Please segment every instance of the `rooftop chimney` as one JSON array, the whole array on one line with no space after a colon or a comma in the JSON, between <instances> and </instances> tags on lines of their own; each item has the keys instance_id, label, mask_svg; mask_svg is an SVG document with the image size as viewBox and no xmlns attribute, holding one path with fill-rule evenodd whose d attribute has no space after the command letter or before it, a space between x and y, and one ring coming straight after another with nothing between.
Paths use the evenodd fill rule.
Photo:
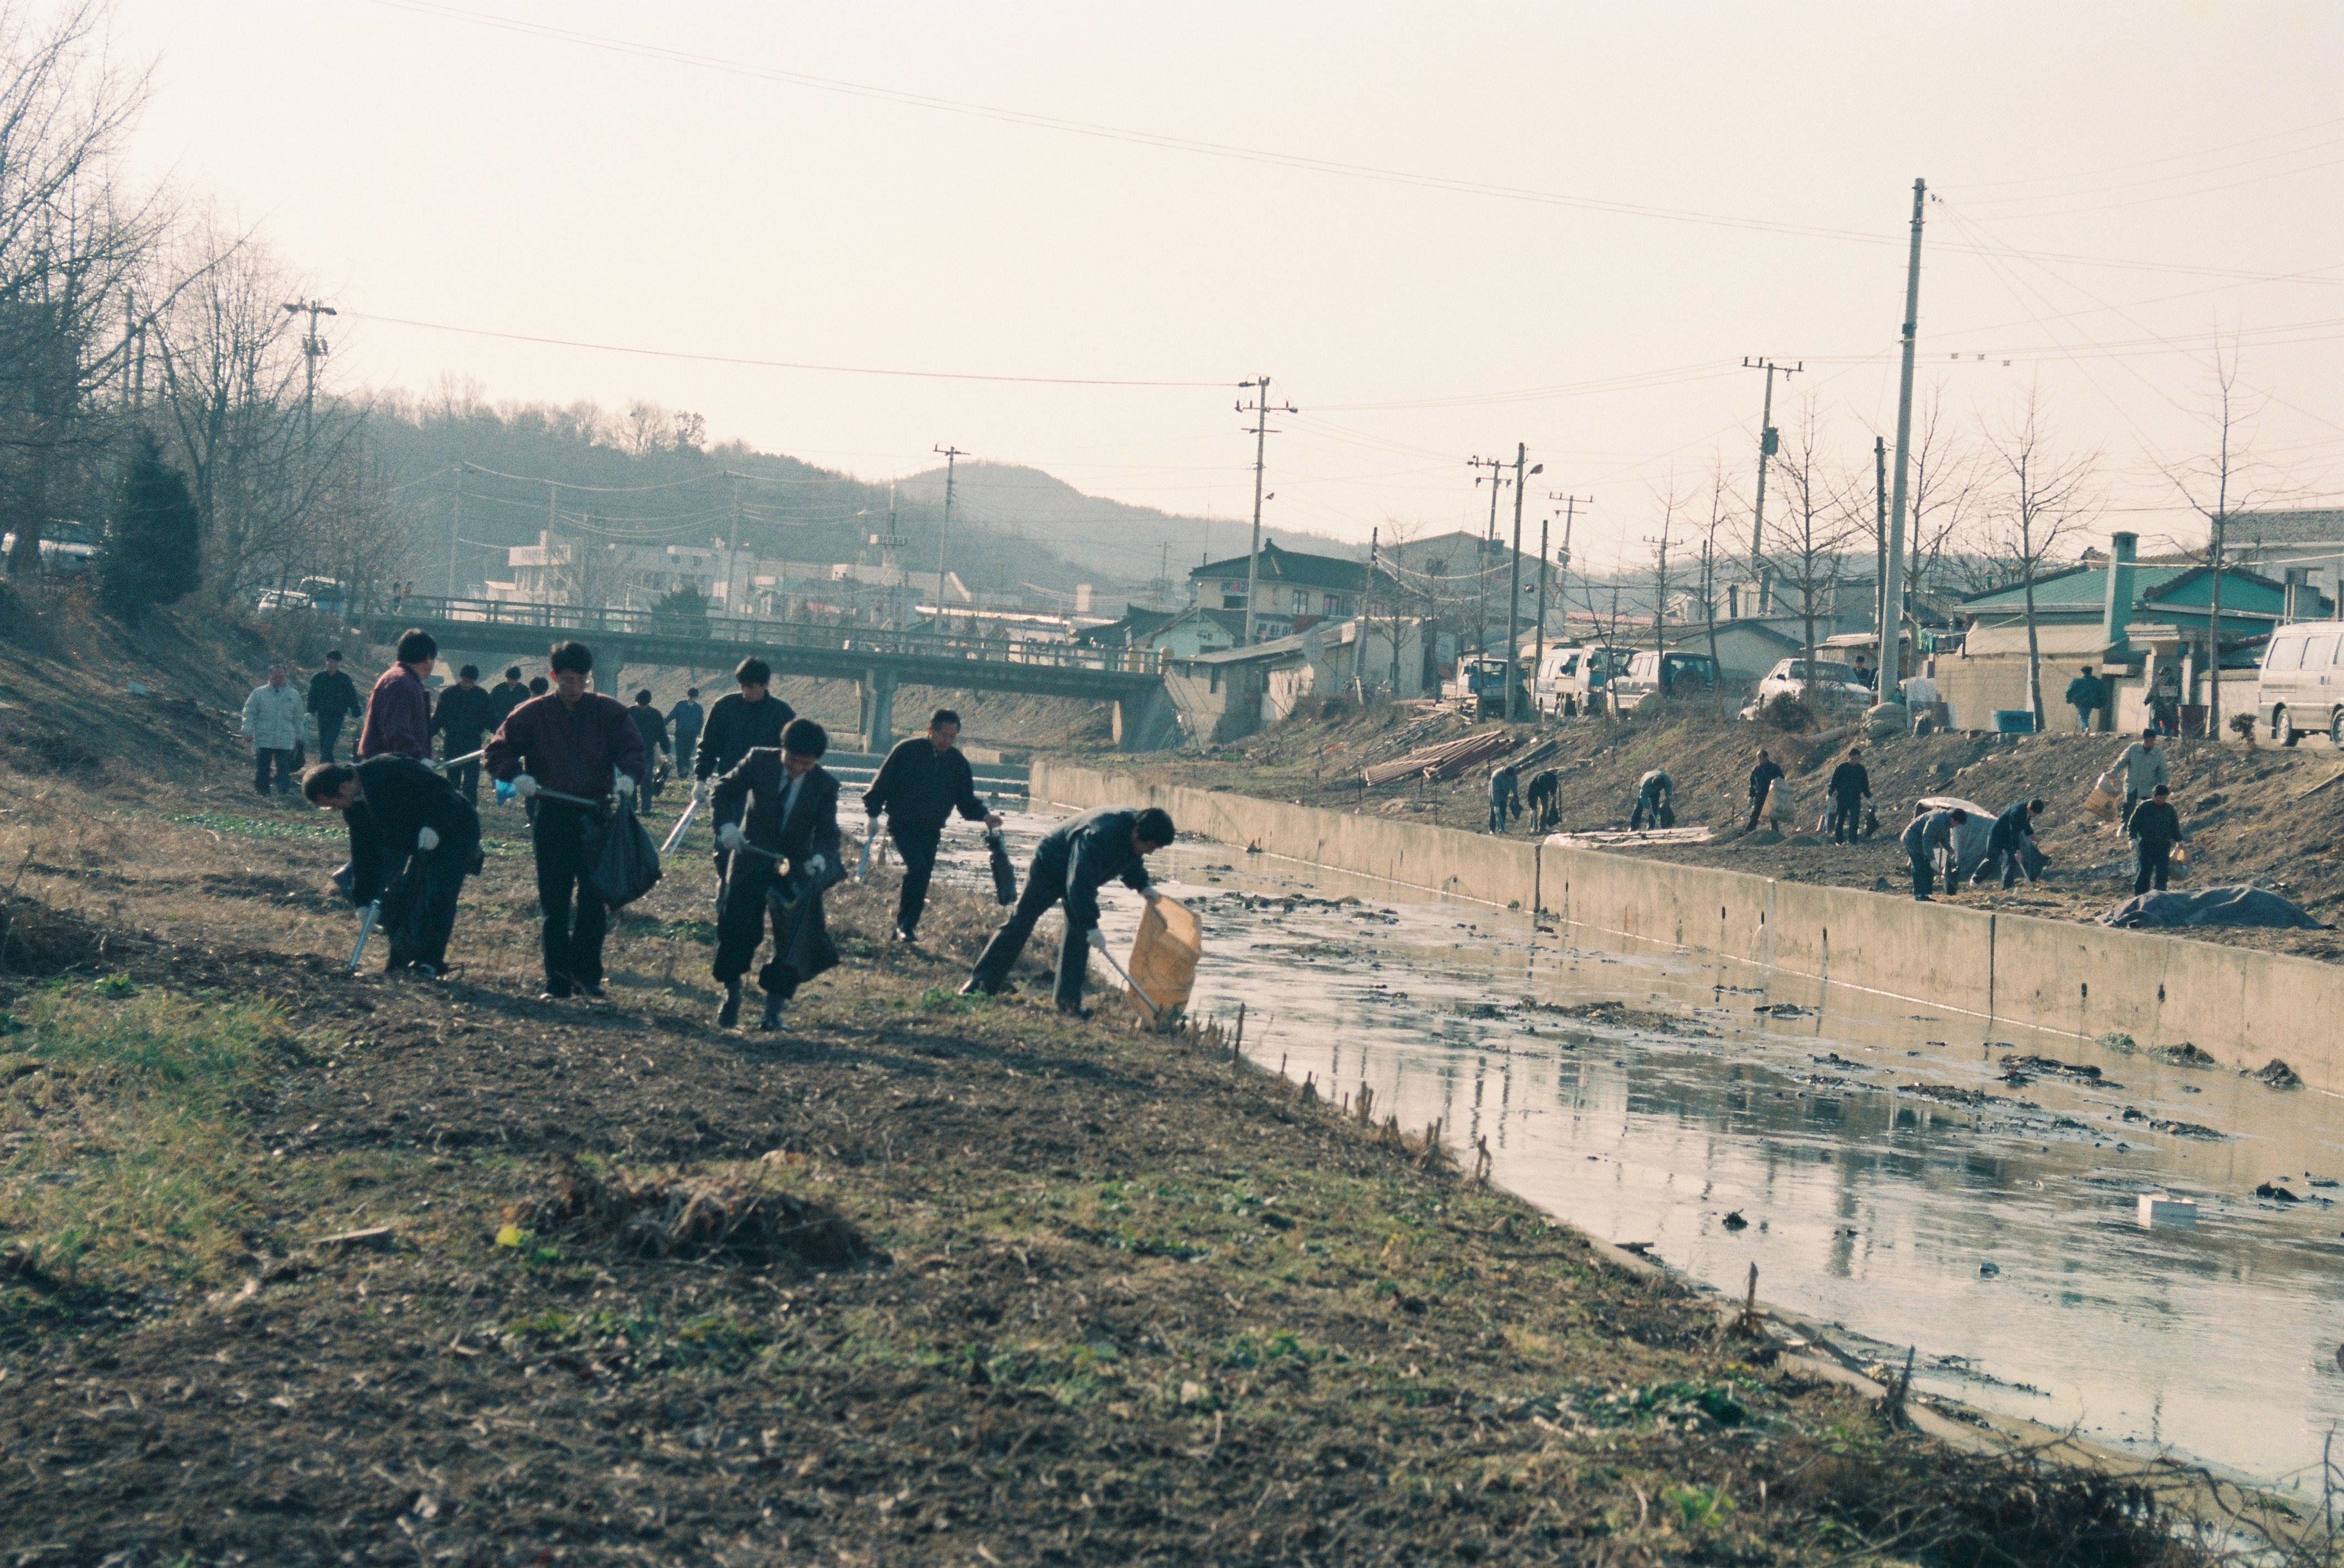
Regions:
<instances>
[{"instance_id":1,"label":"rooftop chimney","mask_svg":"<svg viewBox=\"0 0 2344 1568\"><path fill-rule=\"evenodd\" d=\"M2137 535L2131 532L2116 532L2112 537L2113 558L2108 567L2103 621L2103 643L2107 653L2112 656L2127 652L2127 630L2136 594L2136 564Z\"/></svg>"}]
</instances>

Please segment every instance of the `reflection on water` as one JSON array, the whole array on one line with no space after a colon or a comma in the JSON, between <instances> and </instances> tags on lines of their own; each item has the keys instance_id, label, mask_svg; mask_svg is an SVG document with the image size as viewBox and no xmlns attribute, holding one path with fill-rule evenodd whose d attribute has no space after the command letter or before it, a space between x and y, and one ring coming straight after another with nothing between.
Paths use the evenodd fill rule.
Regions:
<instances>
[{"instance_id":1,"label":"reflection on water","mask_svg":"<svg viewBox=\"0 0 2344 1568\"><path fill-rule=\"evenodd\" d=\"M1311 1072L1339 1098L1365 1086L1411 1130L1439 1118L1460 1148L1486 1137L1500 1183L1595 1236L1639 1243L1690 1276L1737 1291L1755 1261L1766 1300L1844 1328L1852 1345L1919 1350L1922 1381L1949 1396L2145 1451L2160 1448L2268 1481L2290 1482L2317 1462L2323 1436L2344 1418L2337 1282L2344 1271L2344 1100L2271 1090L2223 1070L2190 1070L2057 1037L1925 1010L1869 994L1671 955L1582 948L1519 915L1461 904L1205 844L1182 844L1157 858L1158 876L1203 916L1208 950L1192 1008L1228 1016L1246 1002L1249 1054L1297 1079ZM2137 1196L2151 1190L2198 1199L2194 1227L2144 1229ZM986 885L974 836L955 845L946 875ZM1137 900L1108 895L1107 930L1120 946L1137 926ZM1012 818L1022 844L1047 823ZM2254 1196L2268 1181L2302 1201Z\"/></svg>"}]
</instances>

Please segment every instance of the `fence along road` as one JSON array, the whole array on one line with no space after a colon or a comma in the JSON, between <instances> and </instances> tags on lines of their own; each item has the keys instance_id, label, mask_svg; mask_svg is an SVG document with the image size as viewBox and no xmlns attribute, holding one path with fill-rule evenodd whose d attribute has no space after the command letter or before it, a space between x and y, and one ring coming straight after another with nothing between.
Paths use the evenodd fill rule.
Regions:
<instances>
[{"instance_id":1,"label":"fence along road","mask_svg":"<svg viewBox=\"0 0 2344 1568\"><path fill-rule=\"evenodd\" d=\"M1164 744L1171 707L1157 655L1042 641L965 637L742 617L684 618L646 611L413 595L353 609L349 620L372 636L387 640L413 626L430 632L442 648L499 656L542 657L552 642L573 637L594 648L596 689L614 695L623 689L622 671L631 664L676 668L728 669L744 656L762 657L780 674L855 681L861 688L864 747L882 752L894 738L893 697L899 683L968 691L995 691L1112 703L1117 742L1129 751Z\"/></svg>"}]
</instances>

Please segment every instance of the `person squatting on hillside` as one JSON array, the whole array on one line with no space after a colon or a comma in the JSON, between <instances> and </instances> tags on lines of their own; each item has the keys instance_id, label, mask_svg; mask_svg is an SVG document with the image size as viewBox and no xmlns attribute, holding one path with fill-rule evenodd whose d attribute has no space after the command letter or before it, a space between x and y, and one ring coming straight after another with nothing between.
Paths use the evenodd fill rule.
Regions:
<instances>
[{"instance_id":1,"label":"person squatting on hillside","mask_svg":"<svg viewBox=\"0 0 2344 1568\"><path fill-rule=\"evenodd\" d=\"M422 763L430 759L430 710L424 682L437 660L436 640L421 630L410 629L399 639L394 664L383 672L371 690L355 754L359 762L385 754L403 755Z\"/></svg>"},{"instance_id":2,"label":"person squatting on hillside","mask_svg":"<svg viewBox=\"0 0 2344 1568\"><path fill-rule=\"evenodd\" d=\"M443 761L467 756L482 750L485 736L500 724L495 694L479 685L479 667L467 663L460 668L458 685L442 690L432 713L431 733L440 738ZM445 769L448 777L468 803L477 807L481 764L477 758Z\"/></svg>"},{"instance_id":3,"label":"person squatting on hillside","mask_svg":"<svg viewBox=\"0 0 2344 1568\"><path fill-rule=\"evenodd\" d=\"M324 667L312 676L308 688L306 708L317 722L319 744L319 761L326 763L336 761L334 752L346 720L361 712L361 703L349 675L342 669L342 655L338 649L327 652Z\"/></svg>"},{"instance_id":4,"label":"person squatting on hillside","mask_svg":"<svg viewBox=\"0 0 2344 1568\"><path fill-rule=\"evenodd\" d=\"M1118 878L1150 902L1160 896L1151 885L1144 857L1173 842L1177 833L1170 815L1160 808L1098 807L1066 821L1039 841L1029 866L1025 890L1012 912L984 948L959 994L997 994L1039 919L1054 905L1064 899L1066 926L1058 956L1054 996L1058 1009L1080 1017L1090 947L1105 949L1106 941L1099 928L1098 890L1107 880Z\"/></svg>"},{"instance_id":5,"label":"person squatting on hillside","mask_svg":"<svg viewBox=\"0 0 2344 1568\"><path fill-rule=\"evenodd\" d=\"M1831 801L1830 818L1831 835L1835 844L1854 845L1860 837L1864 804L1873 792L1860 746L1852 746L1830 776L1825 788Z\"/></svg>"},{"instance_id":6,"label":"person squatting on hillside","mask_svg":"<svg viewBox=\"0 0 2344 1568\"><path fill-rule=\"evenodd\" d=\"M1774 783L1783 777L1783 769L1771 758L1767 750L1762 749L1757 753L1757 761L1748 776L1749 816L1744 832L1755 831L1762 814L1765 811L1770 790Z\"/></svg>"},{"instance_id":7,"label":"person squatting on hillside","mask_svg":"<svg viewBox=\"0 0 2344 1568\"><path fill-rule=\"evenodd\" d=\"M290 794L296 754L302 743L305 708L301 693L290 685L284 664L270 665L265 683L252 690L243 708L240 731L252 744L255 767L254 788L263 797L271 793L273 771L276 794Z\"/></svg>"},{"instance_id":8,"label":"person squatting on hillside","mask_svg":"<svg viewBox=\"0 0 2344 1568\"><path fill-rule=\"evenodd\" d=\"M636 693L633 705L628 709L629 718L637 729L653 763L653 770L644 790L642 807L647 811L656 803L660 776L657 765L660 760L670 756L666 721L652 702L652 693L647 687ZM670 772L675 771L672 763Z\"/></svg>"},{"instance_id":9,"label":"person squatting on hillside","mask_svg":"<svg viewBox=\"0 0 2344 1568\"><path fill-rule=\"evenodd\" d=\"M719 699L711 709L700 738L694 764L695 789L707 787L711 780L735 768L755 747L778 747L785 726L797 715L787 703L770 694L771 669L763 660L744 658L733 673L740 691ZM721 889L730 859L721 844L713 855ZM712 827L720 830L730 819L718 811Z\"/></svg>"},{"instance_id":10,"label":"person squatting on hillside","mask_svg":"<svg viewBox=\"0 0 2344 1568\"><path fill-rule=\"evenodd\" d=\"M718 932L712 973L727 992L718 1016L719 1027L731 1027L739 1020L744 976L771 917L774 953L757 977L765 1000L759 1028L778 1029L783 1006L803 985L839 962L826 932L823 892L844 878L836 807L840 786L835 776L818 764L827 747L827 732L815 721L800 717L786 726L779 748L757 747L716 784L711 802L732 816L717 835L732 863L720 888Z\"/></svg>"},{"instance_id":11,"label":"person squatting on hillside","mask_svg":"<svg viewBox=\"0 0 2344 1568\"><path fill-rule=\"evenodd\" d=\"M1522 806L1518 788L1518 772L1510 763L1500 763L1490 773L1489 782L1489 832L1502 835L1507 832L1510 817L1520 813Z\"/></svg>"},{"instance_id":12,"label":"person squatting on hillside","mask_svg":"<svg viewBox=\"0 0 2344 1568\"><path fill-rule=\"evenodd\" d=\"M1560 773L1553 769L1545 769L1532 775L1524 790L1524 800L1532 816L1534 830L1541 833L1552 831L1559 825L1559 804Z\"/></svg>"},{"instance_id":13,"label":"person squatting on hillside","mask_svg":"<svg viewBox=\"0 0 2344 1568\"><path fill-rule=\"evenodd\" d=\"M2136 845L2137 870L2134 887L2136 896L2155 890L2167 891L2171 853L2184 836L2178 815L2169 800L2169 786L2161 783L2154 786L2152 795L2131 813L2126 830Z\"/></svg>"},{"instance_id":14,"label":"person squatting on hillside","mask_svg":"<svg viewBox=\"0 0 2344 1568\"><path fill-rule=\"evenodd\" d=\"M1912 821L1901 836L1900 843L1909 858L1915 901L1931 901L1935 886L1935 866L1940 856L1946 863L1946 887L1949 895L1953 892L1955 874L1953 864L1955 830L1970 820L1968 813L1961 809L1931 809L1916 804Z\"/></svg>"},{"instance_id":15,"label":"person squatting on hillside","mask_svg":"<svg viewBox=\"0 0 2344 1568\"><path fill-rule=\"evenodd\" d=\"M600 998L608 911L593 889L591 875L601 846L605 796L633 794L650 768L642 741L621 703L588 690L593 658L586 644L571 640L555 645L549 655L553 689L518 706L489 744L484 762L492 778L510 783L530 813L542 931L545 1000L580 994ZM558 801L544 791L576 798Z\"/></svg>"},{"instance_id":16,"label":"person squatting on hillside","mask_svg":"<svg viewBox=\"0 0 2344 1568\"><path fill-rule=\"evenodd\" d=\"M2126 788L2120 824L2127 829L2134 811L2158 786L2170 784L2167 753L2157 745L2157 733L2154 728L2143 729L2139 740L2127 745L2114 764Z\"/></svg>"},{"instance_id":17,"label":"person squatting on hillside","mask_svg":"<svg viewBox=\"0 0 2344 1568\"><path fill-rule=\"evenodd\" d=\"M381 896L381 926L389 945L385 973L409 970L421 978L435 978L446 970L446 953L464 878L482 870L480 822L475 810L450 781L424 764L401 756L382 756L355 764L319 764L303 774L303 793L313 805L343 813L350 844L349 896L360 907Z\"/></svg>"},{"instance_id":18,"label":"person squatting on hillside","mask_svg":"<svg viewBox=\"0 0 2344 1568\"><path fill-rule=\"evenodd\" d=\"M863 798L874 828L882 811L887 815L888 831L904 865L894 930L895 941L914 942L944 828L955 810L965 819L995 829L1003 822L976 794L968 760L955 746L961 726L956 712L940 707L933 713L926 735L904 739L892 749Z\"/></svg>"},{"instance_id":19,"label":"person squatting on hillside","mask_svg":"<svg viewBox=\"0 0 2344 1568\"><path fill-rule=\"evenodd\" d=\"M1631 831L1640 831L1648 826L1657 828L1673 825L1673 779L1665 770L1652 769L1640 778L1636 803L1632 812Z\"/></svg>"},{"instance_id":20,"label":"person squatting on hillside","mask_svg":"<svg viewBox=\"0 0 2344 1568\"><path fill-rule=\"evenodd\" d=\"M2079 674L2066 687L2065 701L2077 714L2079 728L2087 733L2095 729L2096 717L2107 704L2108 690L2106 683L2096 676L2094 666L2083 666Z\"/></svg>"},{"instance_id":21,"label":"person squatting on hillside","mask_svg":"<svg viewBox=\"0 0 2344 1568\"><path fill-rule=\"evenodd\" d=\"M2038 798L2015 803L1995 818L1989 835L1985 856L1970 878L1971 886L1980 886L1999 867L2002 888L2010 889L2023 871L2031 887L2037 878L2026 860L2034 835L2033 819L2049 809L2047 800Z\"/></svg>"}]
</instances>

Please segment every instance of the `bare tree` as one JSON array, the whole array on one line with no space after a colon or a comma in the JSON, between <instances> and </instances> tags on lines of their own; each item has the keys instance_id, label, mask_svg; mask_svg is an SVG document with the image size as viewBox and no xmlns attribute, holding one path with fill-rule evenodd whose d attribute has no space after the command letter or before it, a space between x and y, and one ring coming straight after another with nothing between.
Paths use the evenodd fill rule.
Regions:
<instances>
[{"instance_id":1,"label":"bare tree","mask_svg":"<svg viewBox=\"0 0 2344 1568\"><path fill-rule=\"evenodd\" d=\"M1959 437L1945 414L1941 387L1934 387L1916 413L1911 452L1911 483L1907 504L1906 600L1909 604L1938 575L1949 551L1972 526L1982 491L1976 450Z\"/></svg>"},{"instance_id":2,"label":"bare tree","mask_svg":"<svg viewBox=\"0 0 2344 1568\"><path fill-rule=\"evenodd\" d=\"M1807 399L1796 415L1790 440L1773 462L1782 486L1782 504L1765 524L1761 559L1765 568L1796 600L1795 612L1803 622L1804 695L1812 702L1817 655L1816 622L1834 610L1846 553L1871 530L1859 527L1864 510L1860 501L1850 505L1851 490L1833 476L1823 460L1821 421L1813 398Z\"/></svg>"},{"instance_id":3,"label":"bare tree","mask_svg":"<svg viewBox=\"0 0 2344 1568\"><path fill-rule=\"evenodd\" d=\"M1656 652L1665 653L1665 628L1670 588L1669 554L1676 535L1678 514L1686 503L1679 491L1674 471L1672 468L1665 488L1654 495L1662 514L1658 537L1651 541L1654 548L1652 645Z\"/></svg>"},{"instance_id":4,"label":"bare tree","mask_svg":"<svg viewBox=\"0 0 2344 1568\"><path fill-rule=\"evenodd\" d=\"M2212 369L2212 448L2199 457L2164 468L2165 474L2189 506L2208 522L2205 556L2212 576L2206 654L2209 673L2207 734L2218 742L2222 733L2220 622L2228 525L2235 513L2254 509L2268 498L2269 487L2259 482L2260 466L2248 451L2247 431L2260 405L2245 406L2238 384L2238 357L2235 344L2227 349L2217 344Z\"/></svg>"},{"instance_id":5,"label":"bare tree","mask_svg":"<svg viewBox=\"0 0 2344 1568\"><path fill-rule=\"evenodd\" d=\"M0 511L16 534L9 562L12 576L37 570L41 540L55 517L96 501L106 452L119 431L122 400L109 405L99 393L121 381L136 308L132 289L162 221L158 203L125 195L117 167L122 141L145 96L146 79L111 67L99 45L106 13L97 4L71 4L44 21L25 0L0 0Z\"/></svg>"},{"instance_id":6,"label":"bare tree","mask_svg":"<svg viewBox=\"0 0 2344 1568\"><path fill-rule=\"evenodd\" d=\"M1985 508L1986 543L1991 553L2016 566L2022 589L2027 647L2027 698L2037 733L2046 727L2035 587L2042 570L2096 514L2095 479L2098 454L2068 454L2057 450L2044 422L2038 387L2031 387L2020 410L1999 430L1986 434L2000 481Z\"/></svg>"},{"instance_id":7,"label":"bare tree","mask_svg":"<svg viewBox=\"0 0 2344 1568\"><path fill-rule=\"evenodd\" d=\"M1733 508L1722 456L1713 463L1711 507L1703 544L1702 567L1702 592L1709 652L1713 674L1713 691L1719 718L1723 718L1725 702L1723 671L1719 659L1717 637L1717 601L1719 586L1716 581L1715 564L1718 559L1716 542L1719 531L1731 514Z\"/></svg>"}]
</instances>

